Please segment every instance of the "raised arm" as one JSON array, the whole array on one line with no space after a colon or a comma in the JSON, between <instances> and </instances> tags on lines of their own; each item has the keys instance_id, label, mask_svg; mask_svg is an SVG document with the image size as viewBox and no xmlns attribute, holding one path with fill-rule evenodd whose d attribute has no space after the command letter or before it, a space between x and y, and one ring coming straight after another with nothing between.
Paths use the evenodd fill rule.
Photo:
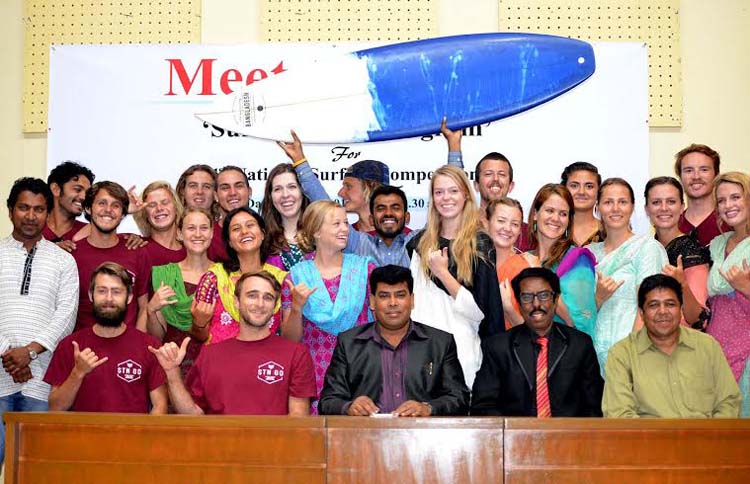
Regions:
<instances>
[{"instance_id":1,"label":"raised arm","mask_svg":"<svg viewBox=\"0 0 750 484\"><path fill-rule=\"evenodd\" d=\"M199 415L204 414L203 410L196 404L185 386L180 373L180 365L184 358L190 338L186 337L179 348L174 342L167 343L156 349L151 346L148 347L149 351L155 355L159 363L165 371L170 399L177 412L181 414L188 414Z\"/></svg>"},{"instance_id":2,"label":"raised arm","mask_svg":"<svg viewBox=\"0 0 750 484\"><path fill-rule=\"evenodd\" d=\"M464 168L461 149L462 130L452 130L447 127L447 120L444 116L441 126L441 133L444 137L448 145L448 153L447 164L463 169Z\"/></svg>"},{"instance_id":3,"label":"raised arm","mask_svg":"<svg viewBox=\"0 0 750 484\"><path fill-rule=\"evenodd\" d=\"M108 357L100 358L89 347L81 351L76 341L72 341L73 349L74 366L66 380L61 385L52 387L48 398L49 410L54 411L66 411L72 407L78 392L86 376L95 369L108 361Z\"/></svg>"}]
</instances>

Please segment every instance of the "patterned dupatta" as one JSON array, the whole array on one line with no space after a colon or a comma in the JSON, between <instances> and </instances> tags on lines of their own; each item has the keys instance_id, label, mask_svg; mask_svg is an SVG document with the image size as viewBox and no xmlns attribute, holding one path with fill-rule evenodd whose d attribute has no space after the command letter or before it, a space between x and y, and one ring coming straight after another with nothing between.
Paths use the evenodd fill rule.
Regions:
<instances>
[{"instance_id":1,"label":"patterned dupatta","mask_svg":"<svg viewBox=\"0 0 750 484\"><path fill-rule=\"evenodd\" d=\"M230 274L227 273L222 264L218 262L209 267L208 271L212 272L217 277L217 288L219 296L226 311L235 321L240 321L239 310L235 304L234 299L235 284L241 275L241 271L236 271ZM275 266L268 264L264 264L262 270L266 271L273 275L278 282L282 284L287 273ZM274 314L280 309L280 301L278 301L274 309Z\"/></svg>"}]
</instances>

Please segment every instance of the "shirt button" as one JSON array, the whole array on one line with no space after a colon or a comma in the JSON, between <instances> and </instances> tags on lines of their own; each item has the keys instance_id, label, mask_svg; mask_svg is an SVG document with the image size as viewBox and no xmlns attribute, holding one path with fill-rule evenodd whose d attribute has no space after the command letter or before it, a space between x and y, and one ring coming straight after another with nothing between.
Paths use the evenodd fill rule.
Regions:
<instances>
[{"instance_id":1,"label":"shirt button","mask_svg":"<svg viewBox=\"0 0 750 484\"><path fill-rule=\"evenodd\" d=\"M397 396L395 397L400 397L400 393L397 392L395 395Z\"/></svg>"}]
</instances>

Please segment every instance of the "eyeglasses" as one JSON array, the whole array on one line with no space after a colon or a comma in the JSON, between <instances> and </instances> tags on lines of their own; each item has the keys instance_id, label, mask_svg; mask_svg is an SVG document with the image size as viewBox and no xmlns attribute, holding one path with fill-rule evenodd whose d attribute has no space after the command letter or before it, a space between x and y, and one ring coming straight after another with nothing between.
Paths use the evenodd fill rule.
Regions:
<instances>
[{"instance_id":1,"label":"eyeglasses","mask_svg":"<svg viewBox=\"0 0 750 484\"><path fill-rule=\"evenodd\" d=\"M547 290L534 293L521 293L519 297L519 301L524 304L529 304L533 302L536 297L540 302L545 302L550 300L555 296L555 292Z\"/></svg>"}]
</instances>

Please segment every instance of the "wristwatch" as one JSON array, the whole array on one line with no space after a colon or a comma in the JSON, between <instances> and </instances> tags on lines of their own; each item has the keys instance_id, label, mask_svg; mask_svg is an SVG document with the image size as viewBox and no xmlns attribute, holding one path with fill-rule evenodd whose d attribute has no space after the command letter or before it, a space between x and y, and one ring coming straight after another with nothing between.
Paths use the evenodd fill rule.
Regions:
<instances>
[{"instance_id":1,"label":"wristwatch","mask_svg":"<svg viewBox=\"0 0 750 484\"><path fill-rule=\"evenodd\" d=\"M38 357L38 353L29 347L27 345L26 349L27 349L29 353L29 357L32 361L37 359Z\"/></svg>"}]
</instances>

